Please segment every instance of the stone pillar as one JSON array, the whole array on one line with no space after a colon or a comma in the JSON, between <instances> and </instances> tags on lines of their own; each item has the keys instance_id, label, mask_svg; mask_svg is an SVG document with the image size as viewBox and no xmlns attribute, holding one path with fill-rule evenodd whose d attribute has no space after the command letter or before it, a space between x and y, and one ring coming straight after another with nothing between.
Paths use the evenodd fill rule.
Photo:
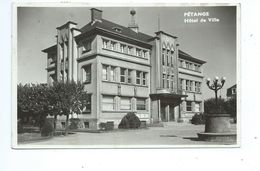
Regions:
<instances>
[{"instance_id":1,"label":"stone pillar","mask_svg":"<svg viewBox=\"0 0 260 171\"><path fill-rule=\"evenodd\" d=\"M158 103L158 119L160 123L161 121L161 102L159 98Z\"/></svg>"},{"instance_id":2,"label":"stone pillar","mask_svg":"<svg viewBox=\"0 0 260 171\"><path fill-rule=\"evenodd\" d=\"M166 110L165 108L166 114L166 121L169 122L170 120L170 112L169 105L166 105Z\"/></svg>"}]
</instances>

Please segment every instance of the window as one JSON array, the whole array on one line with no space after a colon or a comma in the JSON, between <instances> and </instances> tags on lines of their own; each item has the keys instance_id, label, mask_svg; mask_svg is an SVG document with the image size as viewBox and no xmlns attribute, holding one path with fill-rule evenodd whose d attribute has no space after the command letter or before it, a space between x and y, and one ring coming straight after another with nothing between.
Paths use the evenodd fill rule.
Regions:
<instances>
[{"instance_id":1,"label":"window","mask_svg":"<svg viewBox=\"0 0 260 171\"><path fill-rule=\"evenodd\" d=\"M109 41L104 39L103 40L103 48L109 49L108 48Z\"/></svg>"},{"instance_id":2,"label":"window","mask_svg":"<svg viewBox=\"0 0 260 171\"><path fill-rule=\"evenodd\" d=\"M143 79L142 77L143 85L146 85L147 81L146 80L146 73L144 72L142 73Z\"/></svg>"},{"instance_id":3,"label":"window","mask_svg":"<svg viewBox=\"0 0 260 171\"><path fill-rule=\"evenodd\" d=\"M183 90L183 79L179 79L179 89L182 90Z\"/></svg>"},{"instance_id":4,"label":"window","mask_svg":"<svg viewBox=\"0 0 260 171\"><path fill-rule=\"evenodd\" d=\"M169 50L168 52L167 55L168 53L167 58L167 66L171 66L171 52Z\"/></svg>"},{"instance_id":5,"label":"window","mask_svg":"<svg viewBox=\"0 0 260 171\"><path fill-rule=\"evenodd\" d=\"M133 53L133 47L129 46L127 48L127 53L132 55Z\"/></svg>"},{"instance_id":6,"label":"window","mask_svg":"<svg viewBox=\"0 0 260 171\"><path fill-rule=\"evenodd\" d=\"M192 111L192 102L190 101L186 101L186 111Z\"/></svg>"},{"instance_id":7,"label":"window","mask_svg":"<svg viewBox=\"0 0 260 171\"><path fill-rule=\"evenodd\" d=\"M120 82L125 83L126 81L126 69L124 68L120 68Z\"/></svg>"},{"instance_id":8,"label":"window","mask_svg":"<svg viewBox=\"0 0 260 171\"><path fill-rule=\"evenodd\" d=\"M82 67L82 82L85 83L90 83L91 81L91 64L83 66Z\"/></svg>"},{"instance_id":9,"label":"window","mask_svg":"<svg viewBox=\"0 0 260 171\"><path fill-rule=\"evenodd\" d=\"M199 82L195 82L195 92L200 93L201 91L201 83Z\"/></svg>"},{"instance_id":10,"label":"window","mask_svg":"<svg viewBox=\"0 0 260 171\"><path fill-rule=\"evenodd\" d=\"M131 110L131 99L128 97L121 97L120 105L120 109L123 110Z\"/></svg>"},{"instance_id":11,"label":"window","mask_svg":"<svg viewBox=\"0 0 260 171\"><path fill-rule=\"evenodd\" d=\"M171 79L171 89L174 90L174 76L172 74Z\"/></svg>"},{"instance_id":12,"label":"window","mask_svg":"<svg viewBox=\"0 0 260 171\"><path fill-rule=\"evenodd\" d=\"M192 91L193 85L193 81L190 81L189 91L192 92L193 90Z\"/></svg>"},{"instance_id":13,"label":"window","mask_svg":"<svg viewBox=\"0 0 260 171\"><path fill-rule=\"evenodd\" d=\"M166 52L163 48L162 53L162 65L165 65L166 61L165 62L165 57L166 53L165 55Z\"/></svg>"},{"instance_id":14,"label":"window","mask_svg":"<svg viewBox=\"0 0 260 171\"><path fill-rule=\"evenodd\" d=\"M140 56L142 56L141 49L136 48L136 56L142 57Z\"/></svg>"},{"instance_id":15,"label":"window","mask_svg":"<svg viewBox=\"0 0 260 171\"><path fill-rule=\"evenodd\" d=\"M171 51L171 66L174 67L174 51Z\"/></svg>"},{"instance_id":16,"label":"window","mask_svg":"<svg viewBox=\"0 0 260 171\"><path fill-rule=\"evenodd\" d=\"M116 46L116 42L111 41L110 45L110 49L115 51L116 50L117 50Z\"/></svg>"},{"instance_id":17,"label":"window","mask_svg":"<svg viewBox=\"0 0 260 171\"><path fill-rule=\"evenodd\" d=\"M125 53L126 53L126 45L122 44L120 44L120 52Z\"/></svg>"},{"instance_id":18,"label":"window","mask_svg":"<svg viewBox=\"0 0 260 171\"><path fill-rule=\"evenodd\" d=\"M129 70L128 68L127 73L128 73L127 76L128 74L127 81L128 79L127 83L132 83L132 77L131 76L132 70Z\"/></svg>"},{"instance_id":19,"label":"window","mask_svg":"<svg viewBox=\"0 0 260 171\"><path fill-rule=\"evenodd\" d=\"M114 109L114 105L115 107L114 102L114 96L103 95L102 102L102 110L105 111L113 111Z\"/></svg>"},{"instance_id":20,"label":"window","mask_svg":"<svg viewBox=\"0 0 260 171\"><path fill-rule=\"evenodd\" d=\"M162 81L162 88L165 88L166 86L166 76L167 75L163 74Z\"/></svg>"},{"instance_id":21,"label":"window","mask_svg":"<svg viewBox=\"0 0 260 171\"><path fill-rule=\"evenodd\" d=\"M194 111L196 112L200 112L201 111L200 106L200 102L195 102Z\"/></svg>"},{"instance_id":22,"label":"window","mask_svg":"<svg viewBox=\"0 0 260 171\"><path fill-rule=\"evenodd\" d=\"M84 128L89 128L89 122L84 122Z\"/></svg>"},{"instance_id":23,"label":"window","mask_svg":"<svg viewBox=\"0 0 260 171\"><path fill-rule=\"evenodd\" d=\"M141 73L143 72L139 71L136 71L136 84L140 85L141 83Z\"/></svg>"},{"instance_id":24,"label":"window","mask_svg":"<svg viewBox=\"0 0 260 171\"><path fill-rule=\"evenodd\" d=\"M170 75L168 75L167 78L167 83L166 84L167 88L170 88Z\"/></svg>"},{"instance_id":25,"label":"window","mask_svg":"<svg viewBox=\"0 0 260 171\"><path fill-rule=\"evenodd\" d=\"M82 43L83 46L82 47L82 53L85 53L91 50L91 42L89 41L85 41L83 42Z\"/></svg>"},{"instance_id":26,"label":"window","mask_svg":"<svg viewBox=\"0 0 260 171\"><path fill-rule=\"evenodd\" d=\"M91 113L91 94L87 94L85 101L85 105L86 105L83 110L82 113L89 114Z\"/></svg>"},{"instance_id":27,"label":"window","mask_svg":"<svg viewBox=\"0 0 260 171\"><path fill-rule=\"evenodd\" d=\"M102 68L102 80L108 80L108 66L107 65L103 65Z\"/></svg>"},{"instance_id":28,"label":"window","mask_svg":"<svg viewBox=\"0 0 260 171\"><path fill-rule=\"evenodd\" d=\"M186 91L189 91L190 89L190 81L188 80L186 80Z\"/></svg>"},{"instance_id":29,"label":"window","mask_svg":"<svg viewBox=\"0 0 260 171\"><path fill-rule=\"evenodd\" d=\"M137 110L146 110L146 99L144 98L137 98Z\"/></svg>"},{"instance_id":30,"label":"window","mask_svg":"<svg viewBox=\"0 0 260 171\"><path fill-rule=\"evenodd\" d=\"M200 65L196 64L194 64L195 70L196 71L200 72Z\"/></svg>"},{"instance_id":31,"label":"window","mask_svg":"<svg viewBox=\"0 0 260 171\"><path fill-rule=\"evenodd\" d=\"M110 69L110 81L116 81L115 76L115 67L111 66Z\"/></svg>"},{"instance_id":32,"label":"window","mask_svg":"<svg viewBox=\"0 0 260 171\"><path fill-rule=\"evenodd\" d=\"M182 60L178 60L179 65L178 63L179 67L183 67L183 64L182 66L183 61Z\"/></svg>"}]
</instances>

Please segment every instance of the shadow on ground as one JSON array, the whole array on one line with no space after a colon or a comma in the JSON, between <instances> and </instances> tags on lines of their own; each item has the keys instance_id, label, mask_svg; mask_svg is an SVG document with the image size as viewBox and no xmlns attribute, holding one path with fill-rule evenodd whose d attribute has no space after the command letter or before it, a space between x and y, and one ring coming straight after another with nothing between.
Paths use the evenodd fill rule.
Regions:
<instances>
[{"instance_id":1,"label":"shadow on ground","mask_svg":"<svg viewBox=\"0 0 260 171\"><path fill-rule=\"evenodd\" d=\"M187 139L193 141L200 141L198 137L183 137L183 139Z\"/></svg>"}]
</instances>

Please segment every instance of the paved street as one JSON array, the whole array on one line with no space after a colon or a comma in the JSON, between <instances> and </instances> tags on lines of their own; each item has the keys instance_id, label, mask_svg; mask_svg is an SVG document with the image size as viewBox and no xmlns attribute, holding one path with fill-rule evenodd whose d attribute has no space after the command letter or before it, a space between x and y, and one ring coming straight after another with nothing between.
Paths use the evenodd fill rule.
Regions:
<instances>
[{"instance_id":1,"label":"paved street","mask_svg":"<svg viewBox=\"0 0 260 171\"><path fill-rule=\"evenodd\" d=\"M125 145L129 145L136 148L136 145L143 145L153 147L157 145L166 147L170 145L227 145L231 143L215 142L206 142L197 140L197 133L204 132L204 125L195 125L183 123L168 123L163 127L149 127L148 129L130 130L121 130L109 132L99 133L87 133L83 132L72 134L67 135L69 136L63 136L55 137L51 139L43 141L25 144L22 145L25 147L31 146L36 147L42 145L88 145L88 147L125 147ZM235 129L235 125L232 125L232 128Z\"/></svg>"}]
</instances>

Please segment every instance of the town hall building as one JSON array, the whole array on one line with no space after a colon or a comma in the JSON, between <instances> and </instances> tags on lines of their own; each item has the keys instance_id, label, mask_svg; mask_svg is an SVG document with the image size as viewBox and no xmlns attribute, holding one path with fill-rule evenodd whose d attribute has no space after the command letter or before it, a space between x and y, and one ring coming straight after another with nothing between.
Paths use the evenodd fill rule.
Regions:
<instances>
[{"instance_id":1,"label":"town hall building","mask_svg":"<svg viewBox=\"0 0 260 171\"><path fill-rule=\"evenodd\" d=\"M47 81L50 86L55 81L80 81L84 84L90 100L82 113L76 115L82 123L80 128L93 129L98 129L100 123L113 122L116 128L123 116L130 112L135 112L141 121L145 121L147 124L173 121L178 122L188 122L195 113L203 112L203 101L201 89L203 78L203 72L202 65L206 62L193 57L179 49L178 38L163 31L157 31L153 37L141 32L135 20L135 10L130 11L132 18L128 27L123 26L104 19L101 10L91 8L91 21L81 28L77 28L77 23L70 21L63 25L57 28L57 43L43 50L47 55Z\"/></svg>"}]
</instances>

